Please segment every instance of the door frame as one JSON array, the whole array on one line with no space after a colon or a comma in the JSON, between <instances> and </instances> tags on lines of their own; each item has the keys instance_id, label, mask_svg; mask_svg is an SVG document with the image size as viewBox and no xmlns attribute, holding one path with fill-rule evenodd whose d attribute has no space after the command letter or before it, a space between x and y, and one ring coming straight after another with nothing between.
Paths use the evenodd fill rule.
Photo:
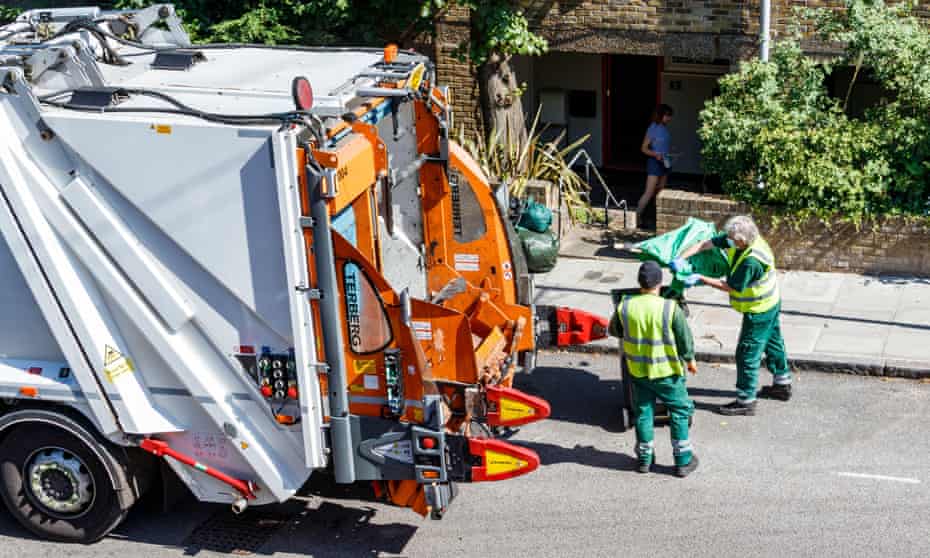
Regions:
<instances>
[{"instance_id":1,"label":"door frame","mask_svg":"<svg viewBox=\"0 0 930 558\"><path fill-rule=\"evenodd\" d=\"M615 163L612 156L613 138L611 130L612 112L613 112L610 94L613 83L612 62L615 54L603 53L602 58L602 86L601 97L603 105L602 116L602 168L625 171L636 171L643 170L639 167ZM664 68L664 56L654 56L656 63L656 88L655 105L657 106L662 103L662 83Z\"/></svg>"}]
</instances>

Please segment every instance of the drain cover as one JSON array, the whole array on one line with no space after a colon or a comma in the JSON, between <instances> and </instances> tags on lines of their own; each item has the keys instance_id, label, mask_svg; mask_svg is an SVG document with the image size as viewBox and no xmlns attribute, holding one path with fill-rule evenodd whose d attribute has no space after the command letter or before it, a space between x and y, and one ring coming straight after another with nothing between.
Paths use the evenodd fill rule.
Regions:
<instances>
[{"instance_id":1,"label":"drain cover","mask_svg":"<svg viewBox=\"0 0 930 558\"><path fill-rule=\"evenodd\" d=\"M290 514L250 510L238 515L229 510L223 510L213 515L193 531L183 543L188 550L202 550L239 555L250 555L257 551L269 538L294 517Z\"/></svg>"}]
</instances>

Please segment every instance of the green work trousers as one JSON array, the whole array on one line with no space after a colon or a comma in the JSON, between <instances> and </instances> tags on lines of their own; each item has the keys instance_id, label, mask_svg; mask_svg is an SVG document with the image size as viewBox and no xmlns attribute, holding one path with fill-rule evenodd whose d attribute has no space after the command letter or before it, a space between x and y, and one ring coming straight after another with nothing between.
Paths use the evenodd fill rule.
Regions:
<instances>
[{"instance_id":1,"label":"green work trousers","mask_svg":"<svg viewBox=\"0 0 930 558\"><path fill-rule=\"evenodd\" d=\"M774 384L790 384L791 376L787 361L786 351L780 328L780 303L768 311L756 314L743 313L743 321L736 351L737 377L736 386L739 400L746 402L755 401L759 380L759 370L764 353L767 367L774 377Z\"/></svg>"},{"instance_id":2,"label":"green work trousers","mask_svg":"<svg viewBox=\"0 0 930 558\"><path fill-rule=\"evenodd\" d=\"M638 444L637 452L641 460L648 456L647 462L651 462L654 436L654 404L657 399L665 405L669 411L671 436L676 465L681 466L687 465L691 459L692 451L689 439L689 418L693 415L694 406L688 395L684 376L677 375L659 379L632 378L633 400L637 416L636 429Z\"/></svg>"}]
</instances>

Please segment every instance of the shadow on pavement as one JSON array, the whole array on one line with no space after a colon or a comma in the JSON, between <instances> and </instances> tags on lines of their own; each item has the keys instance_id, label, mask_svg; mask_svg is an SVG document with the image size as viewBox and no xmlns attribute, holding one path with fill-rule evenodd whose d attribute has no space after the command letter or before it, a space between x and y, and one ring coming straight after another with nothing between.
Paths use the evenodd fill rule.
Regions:
<instances>
[{"instance_id":1,"label":"shadow on pavement","mask_svg":"<svg viewBox=\"0 0 930 558\"><path fill-rule=\"evenodd\" d=\"M619 379L604 379L584 369L591 364L583 359L579 359L577 367L538 367L530 374L519 374L515 376L514 387L547 400L551 405L552 413L549 419L579 424L598 426L609 432L621 433L621 383ZM726 390L689 387L688 394L694 400L696 409L713 412L722 404L736 397L736 391ZM702 401L694 398L720 398L720 401Z\"/></svg>"},{"instance_id":2,"label":"shadow on pavement","mask_svg":"<svg viewBox=\"0 0 930 558\"><path fill-rule=\"evenodd\" d=\"M372 522L379 510L360 502L344 505L335 502L319 500L310 505L301 501L252 508L241 516L234 516L227 506L194 504L198 509L197 517L187 521L172 519L173 511L166 514L147 511L141 514L134 512L109 538L182 550L184 556L215 555L241 556L246 555L270 556L281 553L325 557L364 557L401 554L418 529L417 525L402 523L376 524Z\"/></svg>"},{"instance_id":3,"label":"shadow on pavement","mask_svg":"<svg viewBox=\"0 0 930 558\"><path fill-rule=\"evenodd\" d=\"M521 441L517 442L520 446L524 446L536 452L540 456L541 465L546 466L567 463L626 472L635 472L638 464L636 457L632 455L601 450L594 447L577 444L572 448L563 447L558 445L540 442ZM674 476L676 470L674 466L655 463L652 467L651 473Z\"/></svg>"},{"instance_id":4,"label":"shadow on pavement","mask_svg":"<svg viewBox=\"0 0 930 558\"><path fill-rule=\"evenodd\" d=\"M113 548L102 548L109 543L131 544L137 556L162 555L166 549L174 549L184 556L215 555L239 556L246 555L269 556L281 553L299 554L321 558L366 557L401 554L418 529L418 516L412 512L412 524L398 522L383 524L372 523L379 511L357 499L370 499L370 491L363 486L342 487L334 484L330 487L325 482L312 482L311 494L324 496L328 500L316 499L310 504L300 501L251 508L242 516L234 516L227 505L200 503L189 497L179 502L168 512L160 512L144 505L134 507L125 521L100 544L100 553L113 553ZM0 537L30 541L41 541L23 527L0 505ZM255 547L250 547L250 538L263 528L269 532L253 540ZM232 519L238 522L238 531L230 531L228 525ZM354 499L349 505L331 501L339 498ZM135 545L149 545L162 549L156 550ZM224 522L229 532L222 532Z\"/></svg>"},{"instance_id":5,"label":"shadow on pavement","mask_svg":"<svg viewBox=\"0 0 930 558\"><path fill-rule=\"evenodd\" d=\"M737 392L734 390L726 390L692 387L688 387L688 393L692 398L696 396L701 397L717 397L731 399L737 397Z\"/></svg>"},{"instance_id":6,"label":"shadow on pavement","mask_svg":"<svg viewBox=\"0 0 930 558\"><path fill-rule=\"evenodd\" d=\"M0 537L7 537L28 540L41 540L19 524L15 518L10 514L5 505L0 505Z\"/></svg>"},{"instance_id":7,"label":"shadow on pavement","mask_svg":"<svg viewBox=\"0 0 930 558\"><path fill-rule=\"evenodd\" d=\"M578 363L578 367L537 367L531 374L519 374L515 376L514 387L530 394L539 396L549 402L552 410L550 420L597 426L611 432L620 432L621 384L619 379L604 379L584 369L591 364L582 358Z\"/></svg>"},{"instance_id":8,"label":"shadow on pavement","mask_svg":"<svg viewBox=\"0 0 930 558\"><path fill-rule=\"evenodd\" d=\"M327 501L312 509L306 509L287 525L272 539L261 548L258 554L271 555L280 552L320 557L377 556L384 554L401 554L417 530L417 526L403 523L377 524L371 523L378 511L370 507L349 507Z\"/></svg>"},{"instance_id":9,"label":"shadow on pavement","mask_svg":"<svg viewBox=\"0 0 930 558\"><path fill-rule=\"evenodd\" d=\"M522 440L515 443L533 450L539 455L541 464L545 466L567 463L573 463L593 467L623 471L635 471L637 463L635 458L627 454L601 450L592 446L585 446L577 444L572 448L564 447L554 444L539 442L531 442Z\"/></svg>"}]
</instances>

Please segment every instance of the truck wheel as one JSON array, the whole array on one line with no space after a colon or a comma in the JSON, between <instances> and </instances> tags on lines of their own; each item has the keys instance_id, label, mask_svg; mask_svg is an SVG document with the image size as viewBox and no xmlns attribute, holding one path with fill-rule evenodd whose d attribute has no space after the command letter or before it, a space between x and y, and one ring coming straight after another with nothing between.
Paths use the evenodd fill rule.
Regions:
<instances>
[{"instance_id":1,"label":"truck wheel","mask_svg":"<svg viewBox=\"0 0 930 558\"><path fill-rule=\"evenodd\" d=\"M523 372L528 375L532 373L535 368L537 364L537 349L529 350L523 353Z\"/></svg>"},{"instance_id":2,"label":"truck wheel","mask_svg":"<svg viewBox=\"0 0 930 558\"><path fill-rule=\"evenodd\" d=\"M40 537L61 542L92 543L104 537L125 518L129 507L121 505L100 452L108 452L102 443L91 449L84 441L62 429L46 424L27 424L15 428L0 444L0 492L10 512L25 527Z\"/></svg>"},{"instance_id":3,"label":"truck wheel","mask_svg":"<svg viewBox=\"0 0 930 558\"><path fill-rule=\"evenodd\" d=\"M631 410L625 408L621 408L620 419L620 431L625 432L633 427L633 419Z\"/></svg>"}]
</instances>

